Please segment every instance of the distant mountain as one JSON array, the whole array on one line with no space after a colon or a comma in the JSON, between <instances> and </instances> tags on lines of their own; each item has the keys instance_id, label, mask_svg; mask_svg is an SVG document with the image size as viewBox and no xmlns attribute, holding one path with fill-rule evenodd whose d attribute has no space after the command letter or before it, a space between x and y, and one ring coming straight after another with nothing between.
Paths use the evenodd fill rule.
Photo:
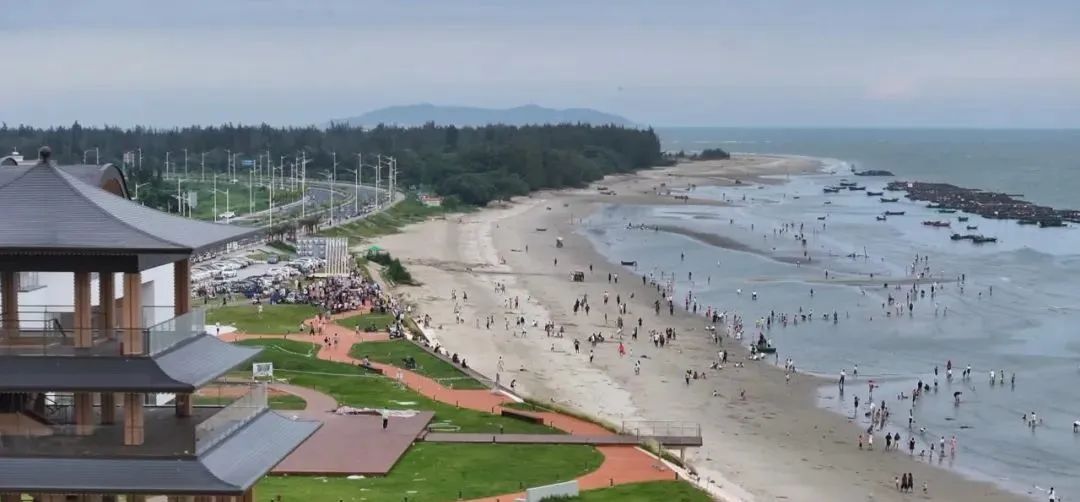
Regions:
<instances>
[{"instance_id":1,"label":"distant mountain","mask_svg":"<svg viewBox=\"0 0 1080 502\"><path fill-rule=\"evenodd\" d=\"M624 126L635 126L633 122L624 117L585 108L554 109L533 105L528 105L505 109L498 109L458 106L440 106L429 104L393 106L371 111L359 116L332 120L331 123L347 123L354 126L374 126L380 124L406 126L416 126L431 122L441 125L476 126L491 124L522 125L537 124L567 123L612 124Z\"/></svg>"}]
</instances>

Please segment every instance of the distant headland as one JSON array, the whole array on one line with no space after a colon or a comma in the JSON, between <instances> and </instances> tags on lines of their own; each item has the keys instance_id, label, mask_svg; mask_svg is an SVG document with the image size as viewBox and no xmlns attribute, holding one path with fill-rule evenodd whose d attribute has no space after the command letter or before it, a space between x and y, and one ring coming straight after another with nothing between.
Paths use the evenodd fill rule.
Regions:
<instances>
[{"instance_id":1,"label":"distant headland","mask_svg":"<svg viewBox=\"0 0 1080 502\"><path fill-rule=\"evenodd\" d=\"M461 106L442 106L425 103L421 104L393 106L373 110L358 116L331 120L329 124L347 124L353 126L375 126L381 124L403 126L419 126L431 122L440 125L471 126L475 127L492 124L512 125L517 126L543 124L578 123L598 125L615 125L633 128L636 124L624 117L587 108L552 109L532 104L510 108L502 109Z\"/></svg>"}]
</instances>

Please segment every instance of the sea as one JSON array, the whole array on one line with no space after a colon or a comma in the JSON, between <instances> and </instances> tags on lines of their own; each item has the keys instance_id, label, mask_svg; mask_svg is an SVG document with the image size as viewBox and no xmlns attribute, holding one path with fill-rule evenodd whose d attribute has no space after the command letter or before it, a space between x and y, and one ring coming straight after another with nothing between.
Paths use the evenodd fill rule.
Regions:
<instances>
[{"instance_id":1,"label":"sea","mask_svg":"<svg viewBox=\"0 0 1080 502\"><path fill-rule=\"evenodd\" d=\"M586 220L583 230L599 251L613 261L637 260L637 271L674 280L676 304L691 293L702 311L707 307L740 314L744 320L746 344L761 331L778 349L781 360L792 357L797 368L836 382L841 369L848 375L844 394L835 383L821 385L817 398L821 406L866 425L871 380L874 402L884 401L892 413L886 431L917 438L916 455L956 436L957 454L921 459L1043 501L1050 486L1069 499L1080 497L1080 434L1072 429L1080 414L1080 226L1041 228L965 214L943 214L904 197L902 192L884 192L901 200L889 204L858 190L826 195L822 188L847 179L879 192L890 179L940 182L1023 195L1027 200L1059 208L1080 208L1080 130L743 129L689 128L658 130L665 151L693 151L715 147L734 152L797 155L819 158L824 170L816 175L778 176L778 184L694 188L693 197L730 201L731 206L672 205L668 206L608 205ZM799 317L799 325L757 327L755 321L773 313ZM953 232L991 235L999 241L982 245L949 239ZM852 177L851 168L890 170L897 178ZM910 396L919 381L931 387L913 406ZM951 228L925 227L923 220L950 220ZM930 272L916 286L904 281L921 272ZM628 228L628 224L661 227L661 232ZM878 221L884 210L905 212ZM1038 422L1033 428L1023 420L1034 412ZM807 244L792 237L800 227ZM905 310L889 306L890 297ZM970 365L970 378L961 376Z\"/></svg>"}]
</instances>

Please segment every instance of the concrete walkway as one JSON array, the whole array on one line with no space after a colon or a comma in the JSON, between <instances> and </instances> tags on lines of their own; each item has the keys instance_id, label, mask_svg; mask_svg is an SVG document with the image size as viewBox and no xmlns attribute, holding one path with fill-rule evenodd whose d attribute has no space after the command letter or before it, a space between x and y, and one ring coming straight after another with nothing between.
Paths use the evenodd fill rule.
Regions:
<instances>
[{"instance_id":1,"label":"concrete walkway","mask_svg":"<svg viewBox=\"0 0 1080 502\"><path fill-rule=\"evenodd\" d=\"M677 479L677 475L660 460L636 446L628 445L596 446L605 460L597 470L578 478L579 486L582 490L602 488L620 484ZM462 407L494 414L500 414L504 403L512 401L507 395L486 390L471 390L449 389L432 379L411 371L387 364L372 362L371 366L381 370L386 376L397 379L415 391L432 399ZM328 322L323 324L323 332L312 339L310 335L293 338L299 341L311 341L319 346L317 357L325 360L355 365L362 362L351 357L349 351L353 344L377 340L376 334L360 333ZM529 412L542 418L544 424L564 431L572 435L617 436L599 425L574 417L552 412ZM509 502L525 496L520 492L476 500L487 502ZM239 335L237 339L261 337L257 335ZM322 344L323 339L329 337L331 344ZM352 312L342 316L356 315L361 312ZM336 334L338 344L333 343Z\"/></svg>"}]
</instances>

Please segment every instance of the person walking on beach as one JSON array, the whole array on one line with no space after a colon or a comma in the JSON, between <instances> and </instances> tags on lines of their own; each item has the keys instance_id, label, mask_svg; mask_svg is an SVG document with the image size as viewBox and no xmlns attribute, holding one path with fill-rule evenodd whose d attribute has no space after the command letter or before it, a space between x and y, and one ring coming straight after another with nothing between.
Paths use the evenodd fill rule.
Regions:
<instances>
[{"instance_id":1,"label":"person walking on beach","mask_svg":"<svg viewBox=\"0 0 1080 502\"><path fill-rule=\"evenodd\" d=\"M846 374L844 369L842 369L840 373L839 382L839 388L841 392L842 393L844 389L845 381Z\"/></svg>"}]
</instances>

